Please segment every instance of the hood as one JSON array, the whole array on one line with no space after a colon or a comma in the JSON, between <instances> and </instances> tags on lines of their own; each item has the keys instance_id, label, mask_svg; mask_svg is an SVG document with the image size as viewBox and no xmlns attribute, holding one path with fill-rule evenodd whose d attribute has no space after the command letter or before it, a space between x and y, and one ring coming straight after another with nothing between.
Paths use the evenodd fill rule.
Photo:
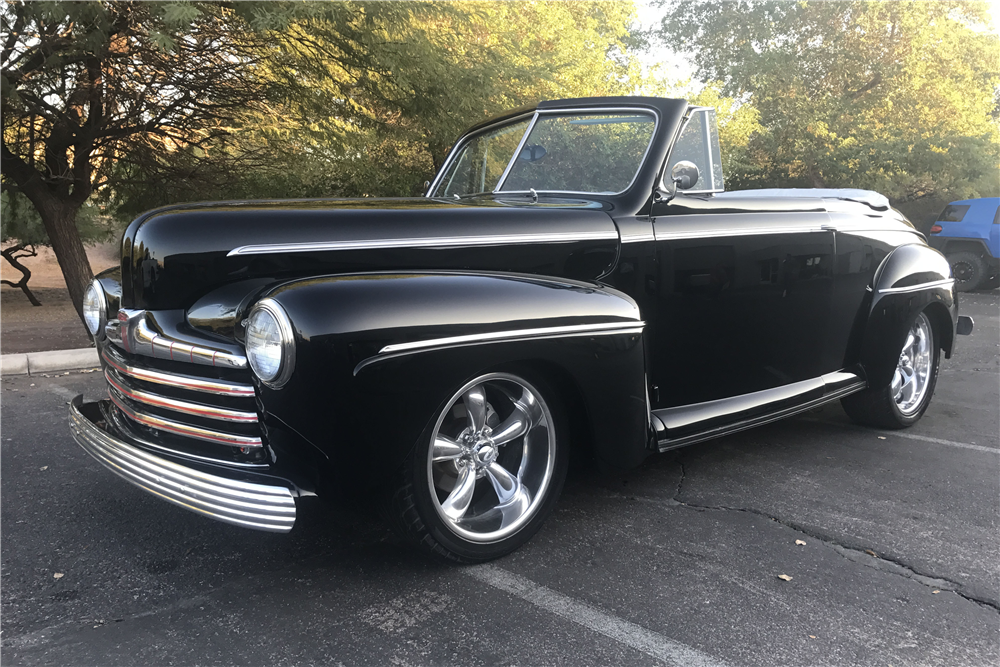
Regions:
<instances>
[{"instance_id":1,"label":"hood","mask_svg":"<svg viewBox=\"0 0 1000 667\"><path fill-rule=\"evenodd\" d=\"M180 205L152 211L135 220L126 230L122 244L122 306L153 310L188 308L203 295L226 285L250 279L257 284L316 275L407 270L465 270L513 272L592 280L609 271L617 255L617 228L600 203L580 200L502 200L489 197L455 201L423 198L334 200L252 201Z\"/></svg>"}]
</instances>

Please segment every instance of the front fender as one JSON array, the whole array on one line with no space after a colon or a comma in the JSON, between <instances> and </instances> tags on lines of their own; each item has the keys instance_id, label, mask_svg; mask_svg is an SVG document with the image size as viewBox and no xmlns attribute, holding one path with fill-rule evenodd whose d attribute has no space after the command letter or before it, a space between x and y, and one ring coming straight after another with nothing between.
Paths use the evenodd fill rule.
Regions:
<instances>
[{"instance_id":1,"label":"front fender","mask_svg":"<svg viewBox=\"0 0 1000 667\"><path fill-rule=\"evenodd\" d=\"M861 359L870 387L883 387L890 383L909 328L919 312L926 310L935 328L939 345L949 359L953 350L958 313L958 304L949 263L940 252L925 245L916 243L897 247L885 259L873 278L871 304L861 352Z\"/></svg>"},{"instance_id":2,"label":"front fender","mask_svg":"<svg viewBox=\"0 0 1000 667\"><path fill-rule=\"evenodd\" d=\"M260 397L265 413L302 435L334 463L332 469L358 478L360 470L391 469L399 465L452 393L473 377L494 369L518 367L544 376L565 395L557 397L578 424L586 423L597 456L622 467L638 464L646 454L648 428L641 318L634 300L612 289L588 283L509 274L397 273L329 276L288 282L261 294L277 301L289 315L296 337L296 367L289 382L279 390L260 386Z\"/></svg>"}]
</instances>

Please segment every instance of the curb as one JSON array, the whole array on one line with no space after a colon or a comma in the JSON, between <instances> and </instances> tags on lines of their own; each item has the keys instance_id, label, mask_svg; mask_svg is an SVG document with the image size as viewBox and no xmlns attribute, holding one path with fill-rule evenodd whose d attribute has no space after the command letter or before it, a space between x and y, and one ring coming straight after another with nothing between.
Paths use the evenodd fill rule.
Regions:
<instances>
[{"instance_id":1,"label":"curb","mask_svg":"<svg viewBox=\"0 0 1000 667\"><path fill-rule=\"evenodd\" d=\"M96 347L3 355L0 358L0 375L4 376L23 375L32 375L45 372L53 372L96 368L100 366L99 356Z\"/></svg>"}]
</instances>

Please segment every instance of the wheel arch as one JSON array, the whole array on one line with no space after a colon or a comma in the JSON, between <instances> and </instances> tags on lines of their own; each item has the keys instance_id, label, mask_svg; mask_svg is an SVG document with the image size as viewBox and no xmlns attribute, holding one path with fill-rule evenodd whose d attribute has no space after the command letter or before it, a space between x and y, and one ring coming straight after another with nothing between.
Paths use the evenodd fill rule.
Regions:
<instances>
[{"instance_id":1,"label":"wheel arch","mask_svg":"<svg viewBox=\"0 0 1000 667\"><path fill-rule=\"evenodd\" d=\"M572 465L588 460L596 455L593 426L594 422L593 409L586 399L585 394L579 383L579 379L567 368L549 359L534 358L501 367L498 371L508 369L516 373L523 366L542 376L558 394L559 407L565 411L570 432L568 436L570 447L570 459ZM582 415L582 418L575 418L574 415Z\"/></svg>"},{"instance_id":2,"label":"wheel arch","mask_svg":"<svg viewBox=\"0 0 1000 667\"><path fill-rule=\"evenodd\" d=\"M990 258L992 257L987 244L983 239L957 238L945 241L942 250L945 254L966 251L976 253L985 258Z\"/></svg>"},{"instance_id":3,"label":"wheel arch","mask_svg":"<svg viewBox=\"0 0 1000 667\"><path fill-rule=\"evenodd\" d=\"M950 358L953 349L958 310L955 288L949 263L942 253L921 243L898 246L884 260L876 272L872 287L872 298L860 351L860 359L870 387L886 386L891 380L899 353L910 325L920 311L927 311L939 338L938 345L944 350L946 358Z\"/></svg>"},{"instance_id":4,"label":"wheel arch","mask_svg":"<svg viewBox=\"0 0 1000 667\"><path fill-rule=\"evenodd\" d=\"M952 317L947 307L942 303L938 301L933 301L925 307L924 311L928 316L934 329L937 340L938 347L944 351L946 359L951 357L954 345L955 335L955 328L952 323Z\"/></svg>"}]
</instances>

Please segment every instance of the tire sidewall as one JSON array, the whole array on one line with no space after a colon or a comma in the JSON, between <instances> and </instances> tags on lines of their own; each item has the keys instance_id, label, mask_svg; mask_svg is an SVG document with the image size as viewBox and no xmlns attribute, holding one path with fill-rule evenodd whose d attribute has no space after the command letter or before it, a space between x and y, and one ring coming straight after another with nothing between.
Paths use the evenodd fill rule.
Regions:
<instances>
[{"instance_id":1,"label":"tire sidewall","mask_svg":"<svg viewBox=\"0 0 1000 667\"><path fill-rule=\"evenodd\" d=\"M475 542L466 539L453 532L445 525L436 508L437 501L427 480L427 461L432 438L442 412L448 405L451 399L450 395L444 399L426 427L406 464L408 481L412 484L414 505L430 536L435 542L460 560L467 562L479 562L491 560L516 550L533 536L552 512L562 490L568 468L569 432L565 412L552 385L542 377L522 368L513 369L503 368L496 371L516 377L534 389L547 406L553 422L551 426L555 433L555 459L552 472L544 497L532 516L521 529L509 536L494 542ZM469 382L480 376L489 375L488 371L471 376Z\"/></svg>"}]
</instances>

